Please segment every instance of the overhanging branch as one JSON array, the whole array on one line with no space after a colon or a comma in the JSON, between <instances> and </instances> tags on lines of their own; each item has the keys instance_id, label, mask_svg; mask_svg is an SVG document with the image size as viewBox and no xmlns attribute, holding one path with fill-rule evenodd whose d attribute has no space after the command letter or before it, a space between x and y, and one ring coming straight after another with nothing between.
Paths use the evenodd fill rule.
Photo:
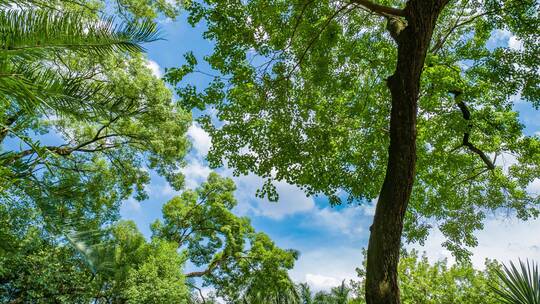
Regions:
<instances>
[{"instance_id":1,"label":"overhanging branch","mask_svg":"<svg viewBox=\"0 0 540 304\"><path fill-rule=\"evenodd\" d=\"M386 6L378 4L368 0L351 0L351 2L357 4L370 11L379 15L386 16L400 16L404 18L405 14L404 10L396 8Z\"/></svg>"},{"instance_id":2,"label":"overhanging branch","mask_svg":"<svg viewBox=\"0 0 540 304\"><path fill-rule=\"evenodd\" d=\"M226 255L222 255L221 257L211 262L207 269L201 271L197 271L191 272L185 274L184 273L185 277L191 278L189 277L201 277L209 274L224 261L227 257Z\"/></svg>"}]
</instances>

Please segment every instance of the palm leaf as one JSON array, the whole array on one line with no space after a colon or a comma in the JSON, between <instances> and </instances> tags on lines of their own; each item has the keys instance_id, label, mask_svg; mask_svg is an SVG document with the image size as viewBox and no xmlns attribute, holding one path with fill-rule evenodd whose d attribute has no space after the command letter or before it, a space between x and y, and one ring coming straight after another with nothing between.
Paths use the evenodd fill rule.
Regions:
<instances>
[{"instance_id":1,"label":"palm leaf","mask_svg":"<svg viewBox=\"0 0 540 304\"><path fill-rule=\"evenodd\" d=\"M42 63L28 63L24 60L19 60L14 64L9 61L0 61L0 70L3 72L0 75L0 94L3 98L16 101L19 107L23 108L29 113L34 111L38 108L42 110L51 110L59 114L74 114L83 119L94 114L97 108L97 98L99 95L100 104L108 101L110 97L110 93L104 89L100 83L84 81L81 79L64 77L56 68L50 67L44 67Z\"/></svg>"},{"instance_id":2,"label":"palm leaf","mask_svg":"<svg viewBox=\"0 0 540 304\"><path fill-rule=\"evenodd\" d=\"M499 297L502 303L515 304L540 304L540 275L538 265L528 261L525 263L520 260L519 263L519 267L517 267L511 262L509 267L503 264L503 269L496 272L497 275L501 281L499 284L492 287L494 291Z\"/></svg>"},{"instance_id":3,"label":"palm leaf","mask_svg":"<svg viewBox=\"0 0 540 304\"><path fill-rule=\"evenodd\" d=\"M95 240L103 236L105 232L101 230L92 230L80 231L75 228L67 231L63 231L62 233L69 243L81 256L93 274L110 274L113 270L114 263L111 259L112 257L111 246L102 242L98 242Z\"/></svg>"},{"instance_id":4,"label":"palm leaf","mask_svg":"<svg viewBox=\"0 0 540 304\"><path fill-rule=\"evenodd\" d=\"M31 56L38 57L42 56L43 50L54 49L68 49L74 51L80 51L102 55L119 51L139 52L143 50L141 43L150 42L160 39L156 24L150 21L145 21L141 23L117 23L111 18L103 20L92 20L79 13L67 12L60 12L48 10L2 10L0 14L0 53L4 56Z\"/></svg>"}]
</instances>

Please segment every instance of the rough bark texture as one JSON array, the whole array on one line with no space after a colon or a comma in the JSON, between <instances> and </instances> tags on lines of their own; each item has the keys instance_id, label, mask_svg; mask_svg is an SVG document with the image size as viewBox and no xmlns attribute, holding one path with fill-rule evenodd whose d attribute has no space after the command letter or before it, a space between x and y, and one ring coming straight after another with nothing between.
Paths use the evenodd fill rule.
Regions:
<instances>
[{"instance_id":1,"label":"rough bark texture","mask_svg":"<svg viewBox=\"0 0 540 304\"><path fill-rule=\"evenodd\" d=\"M404 9L407 25L401 31L391 33L398 45L398 57L396 69L393 75L388 78L387 85L391 93L392 101L390 124L390 138L389 155L385 179L379 196L369 242L367 263L366 298L368 304L393 304L400 303L400 295L397 277L397 269L399 258L404 217L412 189L415 175L416 153L416 134L417 104L420 87L420 79L426 55L438 15L447 1L443 0L410 0Z\"/></svg>"}]
</instances>

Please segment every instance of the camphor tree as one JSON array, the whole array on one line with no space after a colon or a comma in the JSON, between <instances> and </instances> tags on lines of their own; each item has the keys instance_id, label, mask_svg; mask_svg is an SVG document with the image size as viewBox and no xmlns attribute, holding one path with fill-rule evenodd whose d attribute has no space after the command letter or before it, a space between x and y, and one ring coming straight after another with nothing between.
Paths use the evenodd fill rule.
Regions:
<instances>
[{"instance_id":1,"label":"camphor tree","mask_svg":"<svg viewBox=\"0 0 540 304\"><path fill-rule=\"evenodd\" d=\"M214 287L217 296L224 298L229 303L297 303L295 288L286 271L293 267L299 253L293 250L284 250L276 246L266 234L255 231L248 218L235 216L231 211L237 204L234 194L236 187L231 179L221 177L215 173L211 173L207 181L195 190L188 190L163 205L163 221L156 221L152 226L154 239L163 239L173 243L186 254L187 259L202 270L185 273L186 278L201 278L204 285Z\"/></svg>"},{"instance_id":2,"label":"camphor tree","mask_svg":"<svg viewBox=\"0 0 540 304\"><path fill-rule=\"evenodd\" d=\"M525 190L540 173L540 138L526 135L512 106L516 99L530 102L536 107L540 106L539 71L539 3L533 0L410 0L406 1L334 0L265 0L233 1L192 1L186 7L192 25L202 22L208 27L203 36L214 43L214 52L205 58L217 73L204 91L181 82L185 75L196 71L197 57L186 54L186 65L168 70L166 79L176 86L182 103L189 108L212 109L198 121L211 134L213 145L208 157L211 166L218 167L225 163L238 174L255 173L268 180L258 194L276 200L277 195L271 181L282 180L300 186L310 195L325 194L333 205L345 200L353 204L376 199L377 205L368 247L366 290L367 303L400 303L397 270L401 240L422 242L435 224L447 238L443 245L453 252L459 260L466 260L470 254L466 247L477 244L473 232L481 227L487 211L504 209L524 220L538 215L539 198ZM490 38L493 33L514 37L521 44L517 49ZM500 158L515 157L515 164L502 168Z\"/></svg>"}]
</instances>

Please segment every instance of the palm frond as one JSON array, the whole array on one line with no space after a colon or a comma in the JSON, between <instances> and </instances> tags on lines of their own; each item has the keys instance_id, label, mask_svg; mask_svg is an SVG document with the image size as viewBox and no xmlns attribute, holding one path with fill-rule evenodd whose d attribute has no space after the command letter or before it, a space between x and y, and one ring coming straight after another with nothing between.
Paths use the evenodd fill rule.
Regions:
<instances>
[{"instance_id":1,"label":"palm frond","mask_svg":"<svg viewBox=\"0 0 540 304\"><path fill-rule=\"evenodd\" d=\"M64 237L67 239L69 244L82 256L83 260L88 266L94 275L99 273L102 274L110 273L113 269L114 264L111 259L110 247L106 243L95 241L100 239L105 232L102 230L93 230L81 231L75 228L63 232Z\"/></svg>"},{"instance_id":2,"label":"palm frond","mask_svg":"<svg viewBox=\"0 0 540 304\"><path fill-rule=\"evenodd\" d=\"M92 20L79 13L67 12L60 12L48 10L8 10L0 10L0 52L4 56L41 56L43 49L57 48L94 53L98 55L102 55L118 51L140 52L144 50L140 43L150 42L160 39L158 30L154 22L148 21L140 23L116 23L113 18L102 20Z\"/></svg>"},{"instance_id":3,"label":"palm frond","mask_svg":"<svg viewBox=\"0 0 540 304\"><path fill-rule=\"evenodd\" d=\"M501 281L501 283L492 287L494 291L499 297L502 303L513 304L540 304L540 275L538 265L532 262L527 261L526 263L520 260L518 269L511 261L510 268L503 264L503 270L497 270L496 274Z\"/></svg>"},{"instance_id":4,"label":"palm frond","mask_svg":"<svg viewBox=\"0 0 540 304\"><path fill-rule=\"evenodd\" d=\"M14 63L8 60L0 60L0 96L7 99L16 100L19 107L23 108L32 113L32 109L41 108L54 111L58 114L77 114L83 118L91 114L97 108L95 102L96 96L103 96L102 99L106 99L107 94L99 84L88 82L75 78L63 77L56 68L44 66L43 62L33 63L29 63L24 60L19 60Z\"/></svg>"}]
</instances>

